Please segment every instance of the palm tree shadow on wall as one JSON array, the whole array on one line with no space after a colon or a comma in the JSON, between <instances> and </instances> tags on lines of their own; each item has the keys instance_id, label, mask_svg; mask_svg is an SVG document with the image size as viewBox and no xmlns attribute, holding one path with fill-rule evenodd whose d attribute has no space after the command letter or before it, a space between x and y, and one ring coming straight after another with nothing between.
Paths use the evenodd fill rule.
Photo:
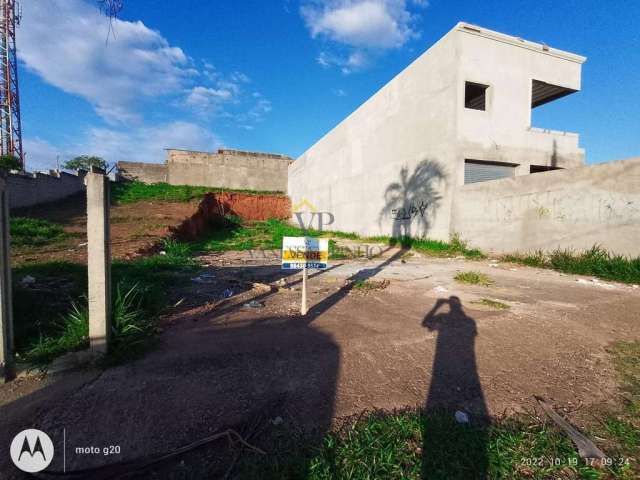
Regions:
<instances>
[{"instance_id":1,"label":"palm tree shadow on wall","mask_svg":"<svg viewBox=\"0 0 640 480\"><path fill-rule=\"evenodd\" d=\"M458 297L452 296L447 299L441 297L423 319L422 326L437 333L436 349L431 372L431 380L425 404L425 420L423 436L422 477L426 479L467 478L487 479L488 460L487 455L488 427L488 413L478 373L475 352L475 343L477 332L475 320L466 314ZM454 411L466 412L470 419L470 424L456 424ZM448 311L441 311L448 306Z\"/></svg>"},{"instance_id":2,"label":"palm tree shadow on wall","mask_svg":"<svg viewBox=\"0 0 640 480\"><path fill-rule=\"evenodd\" d=\"M399 180L388 185L384 194L385 204L379 215L379 226L384 220L390 217L392 222L391 236L395 238L418 236L427 236L441 202L442 197L438 192L438 187L441 182L446 180L446 175L437 161L427 159L420 162L410 174L408 167L402 167L400 171Z\"/></svg>"}]
</instances>

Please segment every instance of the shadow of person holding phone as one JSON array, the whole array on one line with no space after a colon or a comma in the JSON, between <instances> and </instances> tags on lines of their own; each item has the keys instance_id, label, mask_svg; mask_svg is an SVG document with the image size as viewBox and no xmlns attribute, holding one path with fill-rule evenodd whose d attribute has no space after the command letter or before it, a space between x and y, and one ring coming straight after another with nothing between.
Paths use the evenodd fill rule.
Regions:
<instances>
[{"instance_id":1,"label":"shadow of person holding phone","mask_svg":"<svg viewBox=\"0 0 640 480\"><path fill-rule=\"evenodd\" d=\"M475 320L466 314L458 296L452 296L447 299L440 298L423 319L422 326L437 333L436 350L433 362L430 386L425 405L425 416L423 436L422 477L426 479L487 478L488 461L487 456L487 425L488 413L476 364L475 347L477 332Z\"/></svg>"}]
</instances>

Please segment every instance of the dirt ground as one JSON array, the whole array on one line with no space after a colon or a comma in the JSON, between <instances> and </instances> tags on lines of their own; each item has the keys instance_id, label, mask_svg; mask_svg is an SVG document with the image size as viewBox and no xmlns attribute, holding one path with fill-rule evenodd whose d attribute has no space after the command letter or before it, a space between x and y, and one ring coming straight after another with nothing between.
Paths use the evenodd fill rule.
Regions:
<instances>
[{"instance_id":1,"label":"dirt ground","mask_svg":"<svg viewBox=\"0 0 640 480\"><path fill-rule=\"evenodd\" d=\"M112 257L119 259L126 259L138 256L140 252L153 246L158 239L166 236L169 232L168 227L178 225L183 220L197 212L198 201L180 203L176 202L142 201L135 203L111 206L111 225ZM86 198L84 194L49 204L11 211L11 216L25 216L49 220L61 224L68 236L61 241L42 247L17 247L12 249L12 259L15 266L23 263L62 260L86 263Z\"/></svg>"},{"instance_id":2,"label":"dirt ground","mask_svg":"<svg viewBox=\"0 0 640 480\"><path fill-rule=\"evenodd\" d=\"M88 371L51 375L42 380L24 378L0 387L0 446L6 450L14 434L27 427L41 428L52 437L57 448L62 448L62 434L66 433L66 469L77 469L166 452L233 425L241 425L257 413L266 418L269 428L296 428L322 435L343 418L370 409L396 409L417 405L429 408L445 405L466 410L472 417L535 409L533 394L545 397L580 425L580 413L591 406L617 401L616 376L605 349L614 341L640 339L640 288L496 262L430 258L390 249L380 259L337 261L326 271L312 273L309 280L310 310L306 316L299 316L300 273L281 271L275 253L233 252L202 257L205 276L172 293L175 306L165 318L160 347L137 362L100 372ZM204 456L191 457L155 474L161 478L182 478L185 470L196 476L212 472ZM457 272L471 270L487 273L496 283L489 287L458 284L453 278ZM75 454L76 446L120 446L121 454L112 456ZM0 471L19 477L4 451L0 456ZM484 298L510 305L508 310L498 310L477 302ZM378 289L357 288L357 279L378 281ZM62 470L62 455L57 455L51 469ZM225 299L227 288L234 294Z\"/></svg>"}]
</instances>

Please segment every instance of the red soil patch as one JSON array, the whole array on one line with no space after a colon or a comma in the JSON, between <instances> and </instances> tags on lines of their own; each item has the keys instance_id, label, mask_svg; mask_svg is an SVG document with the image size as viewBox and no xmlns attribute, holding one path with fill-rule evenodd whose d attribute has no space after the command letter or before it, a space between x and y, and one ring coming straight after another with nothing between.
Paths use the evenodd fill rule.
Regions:
<instances>
[{"instance_id":1,"label":"red soil patch","mask_svg":"<svg viewBox=\"0 0 640 480\"><path fill-rule=\"evenodd\" d=\"M221 220L226 215L234 215L246 220L263 221L271 218L288 219L291 215L291 206L290 199L283 195L254 195L238 193L207 193L200 204L196 213L176 227L171 228L174 237L183 241L196 240L211 224Z\"/></svg>"}]
</instances>

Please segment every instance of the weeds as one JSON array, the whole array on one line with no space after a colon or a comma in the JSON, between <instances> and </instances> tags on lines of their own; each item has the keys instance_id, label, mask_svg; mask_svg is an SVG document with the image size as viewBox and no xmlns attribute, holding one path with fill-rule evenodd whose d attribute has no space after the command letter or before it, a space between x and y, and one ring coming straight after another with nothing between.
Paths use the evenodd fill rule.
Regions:
<instances>
[{"instance_id":1,"label":"weeds","mask_svg":"<svg viewBox=\"0 0 640 480\"><path fill-rule=\"evenodd\" d=\"M374 280L369 279L367 280L358 280L354 281L353 285L353 289L357 290L366 291L384 290L389 284L389 280L378 280L380 281Z\"/></svg>"},{"instance_id":2,"label":"weeds","mask_svg":"<svg viewBox=\"0 0 640 480\"><path fill-rule=\"evenodd\" d=\"M517 253L503 256L503 260L541 268L549 268L568 273L586 275L592 275L603 279L619 281L629 283L640 283L640 257L631 258L626 256L613 254L595 244L591 249L582 252L564 249L557 249L551 252L536 251L526 254Z\"/></svg>"},{"instance_id":3,"label":"weeds","mask_svg":"<svg viewBox=\"0 0 640 480\"><path fill-rule=\"evenodd\" d=\"M482 305L499 310L505 310L510 309L510 306L504 303L486 298L479 299L481 300L470 302L473 303Z\"/></svg>"},{"instance_id":4,"label":"weeds","mask_svg":"<svg viewBox=\"0 0 640 480\"><path fill-rule=\"evenodd\" d=\"M215 192L228 192L252 194L266 194L281 195L282 192L259 191L236 189L226 189L202 186L172 185L165 183L146 184L138 181L130 182L119 182L111 184L111 192L114 202L122 204L154 200L174 202L186 202L203 197L206 193Z\"/></svg>"},{"instance_id":5,"label":"weeds","mask_svg":"<svg viewBox=\"0 0 640 480\"><path fill-rule=\"evenodd\" d=\"M41 337L36 344L31 347L25 354L24 359L28 362L37 365L45 365L49 363L56 357L66 353L80 350L84 348L88 347L88 310L85 304L72 303L71 311L54 323L54 328L58 330L55 335Z\"/></svg>"},{"instance_id":6,"label":"weeds","mask_svg":"<svg viewBox=\"0 0 640 480\"><path fill-rule=\"evenodd\" d=\"M477 285L485 286L487 287L493 285L495 282L486 274L474 271L467 271L465 272L460 272L453 278L458 282Z\"/></svg>"},{"instance_id":7,"label":"weeds","mask_svg":"<svg viewBox=\"0 0 640 480\"><path fill-rule=\"evenodd\" d=\"M10 226L11 242L12 246L40 246L52 243L64 239L67 235L64 231L61 225L46 220L24 217L12 217L10 220Z\"/></svg>"}]
</instances>

